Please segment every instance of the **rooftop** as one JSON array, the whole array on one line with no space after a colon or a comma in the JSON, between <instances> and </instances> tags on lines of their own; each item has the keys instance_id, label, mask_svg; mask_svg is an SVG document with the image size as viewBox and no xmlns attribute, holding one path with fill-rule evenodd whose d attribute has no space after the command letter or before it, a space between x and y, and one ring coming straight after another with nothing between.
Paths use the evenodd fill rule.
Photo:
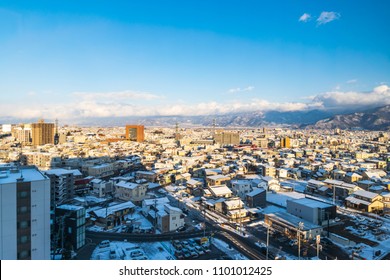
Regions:
<instances>
[{"instance_id":1,"label":"rooftop","mask_svg":"<svg viewBox=\"0 0 390 280\"><path fill-rule=\"evenodd\" d=\"M291 201L308 206L314 208L327 208L333 205L326 203L314 199L304 198L299 198L301 199L291 200Z\"/></svg>"},{"instance_id":2,"label":"rooftop","mask_svg":"<svg viewBox=\"0 0 390 280\"><path fill-rule=\"evenodd\" d=\"M39 181L48 179L47 177L42 174L39 170L32 166L22 166L24 167L16 168L12 168L0 169L0 184L4 184L13 183L17 181L18 179L23 178L23 181L28 182L35 181Z\"/></svg>"},{"instance_id":3,"label":"rooftop","mask_svg":"<svg viewBox=\"0 0 390 280\"><path fill-rule=\"evenodd\" d=\"M372 199L378 196L378 194L376 193L371 192L363 190L359 190L353 193L354 196L360 196Z\"/></svg>"},{"instance_id":4,"label":"rooftop","mask_svg":"<svg viewBox=\"0 0 390 280\"><path fill-rule=\"evenodd\" d=\"M60 209L72 211L75 211L80 210L85 208L81 206L77 206L68 204L64 204L59 206L58 206L55 208Z\"/></svg>"},{"instance_id":5,"label":"rooftop","mask_svg":"<svg viewBox=\"0 0 390 280\"><path fill-rule=\"evenodd\" d=\"M118 182L116 185L116 187L120 187L130 189L134 189L138 187L139 185L134 183L122 181Z\"/></svg>"},{"instance_id":6,"label":"rooftop","mask_svg":"<svg viewBox=\"0 0 390 280\"><path fill-rule=\"evenodd\" d=\"M59 168L57 169L51 169L44 172L47 174L53 174L59 176L63 175L72 174L75 176L82 176L82 173L77 169L70 169L72 170Z\"/></svg>"}]
</instances>

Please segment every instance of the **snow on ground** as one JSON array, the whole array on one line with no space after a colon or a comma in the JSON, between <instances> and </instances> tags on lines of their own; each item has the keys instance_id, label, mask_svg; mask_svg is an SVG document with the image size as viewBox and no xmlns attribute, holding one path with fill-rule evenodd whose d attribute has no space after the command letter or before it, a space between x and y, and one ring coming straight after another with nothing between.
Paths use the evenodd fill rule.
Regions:
<instances>
[{"instance_id":1,"label":"snow on ground","mask_svg":"<svg viewBox=\"0 0 390 280\"><path fill-rule=\"evenodd\" d=\"M236 260L248 260L248 258L247 258L241 254L236 250L233 247L229 248L229 245L223 241L218 239L213 239L212 243L220 250L230 257L231 259Z\"/></svg>"},{"instance_id":2,"label":"snow on ground","mask_svg":"<svg viewBox=\"0 0 390 280\"><path fill-rule=\"evenodd\" d=\"M169 242L142 243L133 243L127 242L111 241L108 247L100 248L98 245L93 252L91 258L93 260L108 260L139 259L160 260L164 260L175 259L173 256L173 248L168 244Z\"/></svg>"},{"instance_id":3,"label":"snow on ground","mask_svg":"<svg viewBox=\"0 0 390 280\"><path fill-rule=\"evenodd\" d=\"M135 225L135 228L144 229L149 229L153 227L152 223L148 220L139 212L134 212L136 213L126 215L126 217L125 218L130 220L131 222L131 224Z\"/></svg>"},{"instance_id":4,"label":"snow on ground","mask_svg":"<svg viewBox=\"0 0 390 280\"><path fill-rule=\"evenodd\" d=\"M344 246L338 243L338 245L351 255L353 251L356 254L354 258L363 258L368 260L379 259L384 255L390 252L390 219L382 218L375 219L362 216L357 213L350 211L342 211L346 214L350 216L350 218L355 220L356 224L363 225L362 231L360 231L352 226L346 227L346 230L357 236L379 243L377 246L370 246L363 243L359 243L354 246ZM369 228L370 224L372 229L372 223L382 221L382 226L377 227L382 233L375 235ZM363 228L367 225L367 229Z\"/></svg>"}]
</instances>

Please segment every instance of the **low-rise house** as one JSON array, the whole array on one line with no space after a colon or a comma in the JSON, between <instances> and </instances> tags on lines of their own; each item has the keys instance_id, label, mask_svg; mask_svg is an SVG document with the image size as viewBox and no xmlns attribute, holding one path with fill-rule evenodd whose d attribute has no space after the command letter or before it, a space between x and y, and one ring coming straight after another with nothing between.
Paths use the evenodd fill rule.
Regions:
<instances>
[{"instance_id":1,"label":"low-rise house","mask_svg":"<svg viewBox=\"0 0 390 280\"><path fill-rule=\"evenodd\" d=\"M320 188L324 187L325 186L326 188L326 184L321 181L316 180L312 179L310 179L307 184L306 187L306 192L309 193L318 193Z\"/></svg>"},{"instance_id":2,"label":"low-rise house","mask_svg":"<svg viewBox=\"0 0 390 280\"><path fill-rule=\"evenodd\" d=\"M214 186L226 184L230 182L231 178L227 176L221 175L214 175L212 176L207 176L206 181L209 187L210 186Z\"/></svg>"},{"instance_id":3,"label":"low-rise house","mask_svg":"<svg viewBox=\"0 0 390 280\"><path fill-rule=\"evenodd\" d=\"M181 209L172 206L168 204L164 204L164 210L160 210L156 213L157 217L157 228L163 233L168 232L175 231L181 227L183 227L185 223L184 221L184 217L185 217Z\"/></svg>"},{"instance_id":4,"label":"low-rise house","mask_svg":"<svg viewBox=\"0 0 390 280\"><path fill-rule=\"evenodd\" d=\"M111 228L121 224L125 222L126 216L134 211L135 205L130 201L126 202L112 205L105 207L103 207L89 211L89 215L95 220L95 224L107 228Z\"/></svg>"},{"instance_id":5,"label":"low-rise house","mask_svg":"<svg viewBox=\"0 0 390 280\"><path fill-rule=\"evenodd\" d=\"M238 198L232 198L234 199L225 200L222 204L222 214L226 215L226 216L230 221L235 222L241 222L246 221L248 216L248 212L244 207L244 203Z\"/></svg>"},{"instance_id":6,"label":"low-rise house","mask_svg":"<svg viewBox=\"0 0 390 280\"><path fill-rule=\"evenodd\" d=\"M89 166L87 169L88 176L93 176L97 178L103 178L105 177L114 175L114 165L110 163L104 163L99 165Z\"/></svg>"},{"instance_id":7,"label":"low-rise house","mask_svg":"<svg viewBox=\"0 0 390 280\"><path fill-rule=\"evenodd\" d=\"M265 189L261 188L255 188L250 193L246 194L246 202L248 206L248 207L252 208L259 207L263 208L266 207L266 193Z\"/></svg>"},{"instance_id":8,"label":"low-rise house","mask_svg":"<svg viewBox=\"0 0 390 280\"><path fill-rule=\"evenodd\" d=\"M363 176L360 175L360 174L353 172L347 172L345 176L344 181L348 183L352 183L362 180Z\"/></svg>"},{"instance_id":9,"label":"low-rise house","mask_svg":"<svg viewBox=\"0 0 390 280\"><path fill-rule=\"evenodd\" d=\"M388 213L386 214L390 213L390 193L384 193L386 194L382 194L384 206L384 213Z\"/></svg>"},{"instance_id":10,"label":"low-rise house","mask_svg":"<svg viewBox=\"0 0 390 280\"><path fill-rule=\"evenodd\" d=\"M370 180L362 180L357 182L356 182L358 186L364 190L368 190L370 187L375 185L376 183Z\"/></svg>"},{"instance_id":11,"label":"low-rise house","mask_svg":"<svg viewBox=\"0 0 390 280\"><path fill-rule=\"evenodd\" d=\"M150 171L137 171L136 174L136 178L137 180L144 179L148 181L149 182L156 182L158 175L156 172Z\"/></svg>"},{"instance_id":12,"label":"low-rise house","mask_svg":"<svg viewBox=\"0 0 390 280\"><path fill-rule=\"evenodd\" d=\"M160 197L162 198L147 199L143 200L142 203L142 212L144 216L147 216L150 210L155 209L162 208L164 205L169 204L169 199L166 197Z\"/></svg>"},{"instance_id":13,"label":"low-rise house","mask_svg":"<svg viewBox=\"0 0 390 280\"><path fill-rule=\"evenodd\" d=\"M232 181L231 182L231 188L235 196L239 196L241 199L245 199L246 195L252 191L252 185L250 180L234 180Z\"/></svg>"},{"instance_id":14,"label":"low-rise house","mask_svg":"<svg viewBox=\"0 0 390 280\"><path fill-rule=\"evenodd\" d=\"M129 182L123 181L121 181L116 184L115 185L115 197L122 200L127 201L140 202L145 199L148 187L148 184L140 184Z\"/></svg>"},{"instance_id":15,"label":"low-rise house","mask_svg":"<svg viewBox=\"0 0 390 280\"><path fill-rule=\"evenodd\" d=\"M346 176L347 172L344 171L339 169L335 169L331 171L331 177L336 180L344 180L345 176Z\"/></svg>"},{"instance_id":16,"label":"low-rise house","mask_svg":"<svg viewBox=\"0 0 390 280\"><path fill-rule=\"evenodd\" d=\"M261 178L259 183L258 186L266 190L267 191L274 191L276 192L280 190L280 185L278 180L274 178L269 176L266 176Z\"/></svg>"},{"instance_id":17,"label":"low-rise house","mask_svg":"<svg viewBox=\"0 0 390 280\"><path fill-rule=\"evenodd\" d=\"M106 195L110 195L112 194L114 189L114 185L112 181L106 181L99 179L94 179L90 181L90 182L92 186L92 193L98 197L105 197Z\"/></svg>"},{"instance_id":18,"label":"low-rise house","mask_svg":"<svg viewBox=\"0 0 390 280\"><path fill-rule=\"evenodd\" d=\"M343 182L338 180L327 179L323 181L332 191L330 194L331 195L336 199L344 199L353 193L358 190L362 189L356 185Z\"/></svg>"},{"instance_id":19,"label":"low-rise house","mask_svg":"<svg viewBox=\"0 0 390 280\"><path fill-rule=\"evenodd\" d=\"M383 198L382 196L376 193L371 192L363 190L358 190L351 195L346 198L345 201L346 207L347 207L363 211L364 212L377 212L382 211L384 207Z\"/></svg>"},{"instance_id":20,"label":"low-rise house","mask_svg":"<svg viewBox=\"0 0 390 280\"><path fill-rule=\"evenodd\" d=\"M213 197L216 198L222 198L220 197L228 198L232 197L232 191L225 185L218 185L216 186L209 186L208 189Z\"/></svg>"},{"instance_id":21,"label":"low-rise house","mask_svg":"<svg viewBox=\"0 0 390 280\"><path fill-rule=\"evenodd\" d=\"M190 194L194 196L202 196L203 194L203 183L200 181L193 179L188 179L186 183L186 191Z\"/></svg>"},{"instance_id":22,"label":"low-rise house","mask_svg":"<svg viewBox=\"0 0 390 280\"><path fill-rule=\"evenodd\" d=\"M385 171L384 170L376 169L371 169L373 170L365 171L362 173L363 179L368 180L376 181L380 181L382 177L385 177L387 175Z\"/></svg>"}]
</instances>

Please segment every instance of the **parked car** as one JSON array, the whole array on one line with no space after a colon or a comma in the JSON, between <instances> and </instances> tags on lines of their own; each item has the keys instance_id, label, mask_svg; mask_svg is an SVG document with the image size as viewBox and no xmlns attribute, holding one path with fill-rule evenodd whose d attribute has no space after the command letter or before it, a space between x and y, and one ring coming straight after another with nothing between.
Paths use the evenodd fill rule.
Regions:
<instances>
[{"instance_id":1,"label":"parked car","mask_svg":"<svg viewBox=\"0 0 390 280\"><path fill-rule=\"evenodd\" d=\"M191 256L191 254L188 249L184 248L182 251L182 253L185 259L186 258L190 258Z\"/></svg>"},{"instance_id":2,"label":"parked car","mask_svg":"<svg viewBox=\"0 0 390 280\"><path fill-rule=\"evenodd\" d=\"M375 221L374 226L377 227L382 227L383 225L384 224L380 221Z\"/></svg>"},{"instance_id":3,"label":"parked car","mask_svg":"<svg viewBox=\"0 0 390 280\"><path fill-rule=\"evenodd\" d=\"M356 220L360 221L358 222L363 222L365 219L365 217L361 216L356 216Z\"/></svg>"},{"instance_id":4,"label":"parked car","mask_svg":"<svg viewBox=\"0 0 390 280\"><path fill-rule=\"evenodd\" d=\"M100 248L105 248L110 247L110 241L108 240L104 240L100 242L99 247Z\"/></svg>"},{"instance_id":5,"label":"parked car","mask_svg":"<svg viewBox=\"0 0 390 280\"><path fill-rule=\"evenodd\" d=\"M182 232L186 230L186 227L184 226L182 226L178 228L177 231L178 232Z\"/></svg>"},{"instance_id":6,"label":"parked car","mask_svg":"<svg viewBox=\"0 0 390 280\"><path fill-rule=\"evenodd\" d=\"M367 233L363 230L358 230L357 233L359 236L365 236L366 234Z\"/></svg>"},{"instance_id":7,"label":"parked car","mask_svg":"<svg viewBox=\"0 0 390 280\"><path fill-rule=\"evenodd\" d=\"M366 225L362 224L361 223L358 227L359 230L368 230L368 227Z\"/></svg>"},{"instance_id":8,"label":"parked car","mask_svg":"<svg viewBox=\"0 0 390 280\"><path fill-rule=\"evenodd\" d=\"M201 246L195 246L195 249L198 254L201 255L205 254L205 252L202 248Z\"/></svg>"}]
</instances>

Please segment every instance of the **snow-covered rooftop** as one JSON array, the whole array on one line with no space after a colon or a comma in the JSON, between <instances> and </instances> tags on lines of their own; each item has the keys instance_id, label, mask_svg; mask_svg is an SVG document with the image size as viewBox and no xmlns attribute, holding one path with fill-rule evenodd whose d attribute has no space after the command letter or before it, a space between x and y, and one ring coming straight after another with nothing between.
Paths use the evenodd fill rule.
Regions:
<instances>
[{"instance_id":1,"label":"snow-covered rooftop","mask_svg":"<svg viewBox=\"0 0 390 280\"><path fill-rule=\"evenodd\" d=\"M70 174L73 174L75 176L82 176L82 173L77 169L73 169L69 170L69 169L58 168L56 169L51 169L44 172L47 174L52 174L58 176Z\"/></svg>"},{"instance_id":2,"label":"snow-covered rooftop","mask_svg":"<svg viewBox=\"0 0 390 280\"><path fill-rule=\"evenodd\" d=\"M47 180L47 177L42 174L38 169L31 167L21 167L23 168L15 169L11 169L5 170L0 172L0 184L3 184L14 183L22 177L24 182L36 181Z\"/></svg>"},{"instance_id":3,"label":"snow-covered rooftop","mask_svg":"<svg viewBox=\"0 0 390 280\"><path fill-rule=\"evenodd\" d=\"M119 187L130 189L134 189L138 187L140 185L131 182L121 181L117 183L116 186Z\"/></svg>"},{"instance_id":4,"label":"snow-covered rooftop","mask_svg":"<svg viewBox=\"0 0 390 280\"><path fill-rule=\"evenodd\" d=\"M71 211L77 211L82 209L85 207L77 206L68 204L64 204L56 207L57 209L61 209Z\"/></svg>"}]
</instances>

